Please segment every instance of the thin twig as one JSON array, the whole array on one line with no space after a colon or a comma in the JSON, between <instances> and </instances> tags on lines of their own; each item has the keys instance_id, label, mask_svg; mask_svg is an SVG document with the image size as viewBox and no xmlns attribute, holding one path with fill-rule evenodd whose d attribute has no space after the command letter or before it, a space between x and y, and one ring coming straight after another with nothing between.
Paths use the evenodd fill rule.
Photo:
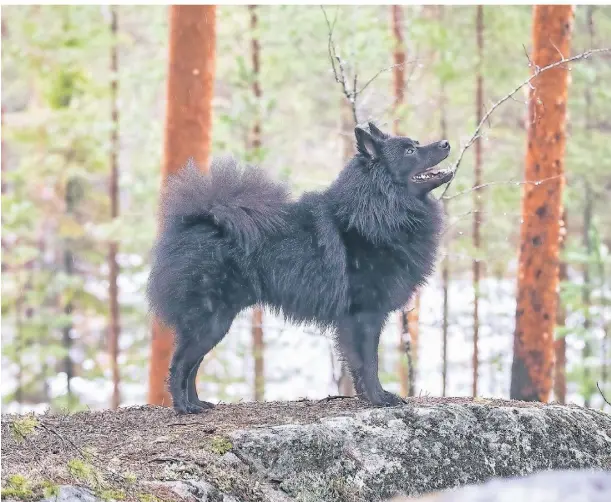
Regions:
<instances>
[{"instance_id":1,"label":"thin twig","mask_svg":"<svg viewBox=\"0 0 611 502\"><path fill-rule=\"evenodd\" d=\"M321 9L323 13L328 30L328 52L335 80L338 83L342 86L342 90L344 95L350 104L352 112L354 123L358 124L356 105L356 100L355 89L350 90L347 82L342 59L338 56L333 38L333 33L337 17L337 13L332 25L329 21L325 8L321 4ZM339 65L339 75L337 68Z\"/></svg>"},{"instance_id":2,"label":"thin twig","mask_svg":"<svg viewBox=\"0 0 611 502\"><path fill-rule=\"evenodd\" d=\"M476 190L491 186L498 185L514 185L516 186L528 184L538 186L543 183L548 181L562 177L564 175L556 175L554 176L534 181L534 180L512 181L514 180L504 181L488 182L471 188L467 190L459 192L450 196L442 196L442 199L449 200L453 199L460 196L471 193Z\"/></svg>"},{"instance_id":3,"label":"thin twig","mask_svg":"<svg viewBox=\"0 0 611 502\"><path fill-rule=\"evenodd\" d=\"M324 402L328 402L332 400L343 399L355 399L355 396L335 395L330 395L326 397L318 400L319 403Z\"/></svg>"},{"instance_id":4,"label":"thin twig","mask_svg":"<svg viewBox=\"0 0 611 502\"><path fill-rule=\"evenodd\" d=\"M92 453L85 454L81 448L74 443L69 437L65 437L58 432L52 426L41 421L37 426L53 434L59 438L64 446L68 443L79 455L84 460L93 464L90 459L95 459L98 463L97 467L107 472L118 481L124 481L124 477L111 468L99 458L96 454Z\"/></svg>"},{"instance_id":5,"label":"thin twig","mask_svg":"<svg viewBox=\"0 0 611 502\"><path fill-rule=\"evenodd\" d=\"M553 41L552 41L551 38L548 39L551 44L556 50L562 59L564 59L564 56L560 50Z\"/></svg>"},{"instance_id":6,"label":"thin twig","mask_svg":"<svg viewBox=\"0 0 611 502\"><path fill-rule=\"evenodd\" d=\"M596 382L596 385L602 397L606 404L607 404L610 406L611 406L611 402L608 401L599 385L599 382Z\"/></svg>"},{"instance_id":7,"label":"thin twig","mask_svg":"<svg viewBox=\"0 0 611 502\"><path fill-rule=\"evenodd\" d=\"M528 58L534 69L533 74L527 79L518 85L511 91L493 105L487 112L477 126L473 134L469 140L463 147L460 152L459 156L453 167L454 176L446 186L440 198L444 198L455 177L458 169L466 151L471 147L478 137L483 126L486 122L491 114L502 104L511 98L521 89L525 86L530 85L533 80L543 72L550 70L569 63L589 58L592 54L611 52L611 48L601 48L599 49L592 49L569 58L563 58L556 62L541 68L533 64L529 57Z\"/></svg>"},{"instance_id":8,"label":"thin twig","mask_svg":"<svg viewBox=\"0 0 611 502\"><path fill-rule=\"evenodd\" d=\"M380 70L370 79L364 84L362 88L356 91L357 95L361 93L374 81L383 73L393 70L395 68L401 67L410 64L418 62L414 60L412 61L407 61L400 63L395 64Z\"/></svg>"},{"instance_id":9,"label":"thin twig","mask_svg":"<svg viewBox=\"0 0 611 502\"><path fill-rule=\"evenodd\" d=\"M532 67L536 67L535 66L530 57L527 50L526 46L523 44L522 44L525 55L528 60L529 64L527 65L532 68Z\"/></svg>"},{"instance_id":10,"label":"thin twig","mask_svg":"<svg viewBox=\"0 0 611 502\"><path fill-rule=\"evenodd\" d=\"M320 6L324 16L328 31L328 52L335 81L341 85L343 94L350 104L353 118L355 124L359 124L357 113L357 99L360 94L383 73L390 71L395 68L409 64L415 63L417 61L407 61L387 67L381 69L360 88L357 87L358 77L358 73L355 69L351 86L347 74L345 61L338 55L333 37L334 29L337 18L337 10L332 24L329 20L325 9L322 5Z\"/></svg>"}]
</instances>

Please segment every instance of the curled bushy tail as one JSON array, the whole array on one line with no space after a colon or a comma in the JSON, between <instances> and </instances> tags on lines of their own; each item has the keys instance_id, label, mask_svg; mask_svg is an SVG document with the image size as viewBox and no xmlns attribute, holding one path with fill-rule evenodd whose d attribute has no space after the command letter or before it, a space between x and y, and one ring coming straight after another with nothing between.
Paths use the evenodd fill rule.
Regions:
<instances>
[{"instance_id":1,"label":"curled bushy tail","mask_svg":"<svg viewBox=\"0 0 611 502\"><path fill-rule=\"evenodd\" d=\"M285 225L285 208L289 198L289 191L287 185L271 180L261 168L240 166L235 159L228 157L213 160L209 174L204 174L199 170L192 159L177 173L169 177L166 187L162 195L162 216L164 223L169 225L194 224L200 219L211 222L220 227L246 249L251 249L259 243L264 235L281 230Z\"/></svg>"}]
</instances>

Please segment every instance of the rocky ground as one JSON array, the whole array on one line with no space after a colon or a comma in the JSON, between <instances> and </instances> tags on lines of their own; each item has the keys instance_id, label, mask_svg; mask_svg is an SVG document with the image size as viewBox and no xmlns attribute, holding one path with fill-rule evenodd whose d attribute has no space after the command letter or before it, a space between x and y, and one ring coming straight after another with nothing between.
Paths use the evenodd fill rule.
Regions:
<instances>
[{"instance_id":1,"label":"rocky ground","mask_svg":"<svg viewBox=\"0 0 611 502\"><path fill-rule=\"evenodd\" d=\"M372 408L355 399L219 405L206 415L178 416L171 409L146 406L108 411L2 417L2 473L3 499L58 500L210 501L242 502L257 501L348 502L385 500L396 495L414 496L487 480L493 477L521 476L545 469L611 469L611 415L579 407L478 399L411 398L408 405L394 408Z\"/></svg>"}]
</instances>

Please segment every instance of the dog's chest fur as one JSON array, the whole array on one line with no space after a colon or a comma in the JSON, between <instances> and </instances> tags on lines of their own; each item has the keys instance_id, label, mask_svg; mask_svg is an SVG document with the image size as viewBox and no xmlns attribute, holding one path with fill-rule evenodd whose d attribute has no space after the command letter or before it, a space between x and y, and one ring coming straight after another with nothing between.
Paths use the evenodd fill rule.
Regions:
<instances>
[{"instance_id":1,"label":"dog's chest fur","mask_svg":"<svg viewBox=\"0 0 611 502\"><path fill-rule=\"evenodd\" d=\"M347 234L345 239L347 254L347 270L349 285L350 308L353 312L366 311L384 311L388 312L401 308L408 302L416 287L422 284L433 271L438 243L438 238L434 229L423 229L422 233L399 233L392 242L378 245L368 242L354 234Z\"/></svg>"}]
</instances>

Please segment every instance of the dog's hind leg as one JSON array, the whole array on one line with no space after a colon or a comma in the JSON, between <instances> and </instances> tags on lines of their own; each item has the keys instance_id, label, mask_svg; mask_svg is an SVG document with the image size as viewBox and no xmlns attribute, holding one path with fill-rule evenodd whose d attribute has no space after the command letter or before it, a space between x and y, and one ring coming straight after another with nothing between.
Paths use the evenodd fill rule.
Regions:
<instances>
[{"instance_id":1,"label":"dog's hind leg","mask_svg":"<svg viewBox=\"0 0 611 502\"><path fill-rule=\"evenodd\" d=\"M228 331L235 315L226 311L217 311L209 320L196 328L197 332L187 332L184 327L177 332L177 345L174 353L170 370L170 391L172 395L175 410L180 413L200 413L214 406L210 403L199 400L195 387L195 379L198 367L206 354L212 350Z\"/></svg>"},{"instance_id":2,"label":"dog's hind leg","mask_svg":"<svg viewBox=\"0 0 611 502\"><path fill-rule=\"evenodd\" d=\"M343 318L337 324L337 339L339 347L350 369L356 390L358 395L375 405L392 406L404 403L401 398L383 389L380 382L378 372L378 348L381 331L385 321L386 316L375 313L362 313Z\"/></svg>"},{"instance_id":3,"label":"dog's hind leg","mask_svg":"<svg viewBox=\"0 0 611 502\"><path fill-rule=\"evenodd\" d=\"M200 400L197 393L196 386L196 379L200 365L203 360L203 355L195 365L191 371L187 383L187 390L188 402L193 403L205 408L211 407L209 402L204 401Z\"/></svg>"},{"instance_id":4,"label":"dog's hind leg","mask_svg":"<svg viewBox=\"0 0 611 502\"><path fill-rule=\"evenodd\" d=\"M187 395L189 403L198 405L203 408L212 408L213 404L209 402L205 401L199 399L197 391L196 380L199 368L204 358L203 355L197 362L194 366L189 375L187 382Z\"/></svg>"}]
</instances>

